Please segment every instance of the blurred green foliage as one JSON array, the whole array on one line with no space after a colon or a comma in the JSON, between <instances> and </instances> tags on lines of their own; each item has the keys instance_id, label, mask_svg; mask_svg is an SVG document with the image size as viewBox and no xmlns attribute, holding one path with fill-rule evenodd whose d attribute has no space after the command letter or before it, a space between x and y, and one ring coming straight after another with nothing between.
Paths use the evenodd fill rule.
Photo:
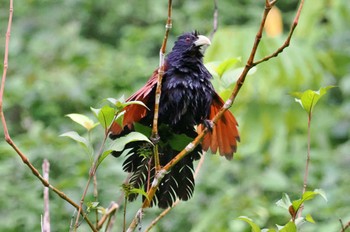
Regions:
<instances>
[{"instance_id":1,"label":"blurred green foliage","mask_svg":"<svg viewBox=\"0 0 350 232\"><path fill-rule=\"evenodd\" d=\"M316 90L325 85L338 85L318 103L314 113L311 135L311 166L309 180L309 189L321 188L326 192L328 203L318 199L310 202L304 210L305 214L311 212L316 223L304 226L304 231L336 231L340 228L338 219L350 221L350 158L350 27L350 6L346 0L321 0L317 1L306 1L295 35L289 48L276 58L258 66L253 74L248 77L232 109L240 123L241 142L234 160L230 162L219 157L208 154L198 179L193 199L179 205L157 225L154 231L251 231L247 225L234 219L241 215L250 217L261 227L272 227L289 219L289 214L275 205L285 191L293 199L300 198L306 153L307 116L288 93L310 89ZM9 69L4 101L4 109L10 133L15 141L36 167L40 169L43 158L47 158L51 164L50 181L78 203L88 176L90 159L78 145L58 135L73 129L83 134L84 130L70 121L65 115L71 113L91 114L90 107L98 108L104 98L127 96L144 84L158 64L158 53L163 36L167 5L166 1L145 0L139 1L26 0L14 2L14 19L11 35ZM40 216L43 212L42 185L3 140L0 144L0 174L2 181L0 188L0 231L38 231L40 227ZM212 46L207 50L205 60L208 64L241 57L235 68L242 67L249 54L262 13L264 1L233 1L219 1L219 30L215 35ZM168 46L169 51L176 36L183 32L197 29L204 34L209 34L212 29L213 1L188 1L174 1L173 16L173 26ZM126 176L121 167L122 159L107 158L98 169L99 201L101 206L106 207L121 195L121 184ZM67 231L74 211L72 207L51 192L50 199L52 231ZM8 1L0 0L0 54L3 54L8 12ZM274 38L264 37L257 55L261 58L280 46L286 35ZM279 1L278 6L283 13L284 24L286 33L298 1ZM227 88L233 86L215 78L214 83L223 96L227 96ZM149 209L142 224L144 228L159 213L159 209ZM130 220L140 203L131 203L127 213ZM94 135L93 141L101 141L103 134L102 128L99 137ZM94 200L90 190L86 200ZM83 222L81 231L89 231ZM231 70L233 79L239 74ZM120 214L117 225L122 223Z\"/></svg>"}]
</instances>

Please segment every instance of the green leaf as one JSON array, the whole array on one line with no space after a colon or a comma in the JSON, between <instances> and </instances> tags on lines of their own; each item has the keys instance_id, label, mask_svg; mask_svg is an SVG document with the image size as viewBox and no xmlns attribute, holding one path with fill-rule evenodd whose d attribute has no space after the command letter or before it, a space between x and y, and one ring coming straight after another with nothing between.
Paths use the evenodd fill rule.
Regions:
<instances>
[{"instance_id":1,"label":"green leaf","mask_svg":"<svg viewBox=\"0 0 350 232\"><path fill-rule=\"evenodd\" d=\"M109 127L113 121L115 117L115 110L111 107L106 105L99 109L95 109L91 107L91 109L94 113L100 123L105 129Z\"/></svg>"},{"instance_id":2,"label":"green leaf","mask_svg":"<svg viewBox=\"0 0 350 232\"><path fill-rule=\"evenodd\" d=\"M81 136L75 131L70 131L65 133L64 133L59 136L64 137L68 137L81 144L86 148L90 147L89 146L89 143L87 139Z\"/></svg>"},{"instance_id":3,"label":"green leaf","mask_svg":"<svg viewBox=\"0 0 350 232\"><path fill-rule=\"evenodd\" d=\"M144 141L149 143L153 145L153 143L144 135L138 132L132 132L128 134L115 140L113 140L107 150L104 151L98 159L97 167L101 164L104 159L112 152L115 151L119 151L117 152L123 151L126 145L127 144L131 142L138 141Z\"/></svg>"},{"instance_id":4,"label":"green leaf","mask_svg":"<svg viewBox=\"0 0 350 232\"><path fill-rule=\"evenodd\" d=\"M170 141L168 141L171 147L175 150L180 151L184 149L187 145L193 141L193 139L184 134L173 134L169 140Z\"/></svg>"},{"instance_id":5,"label":"green leaf","mask_svg":"<svg viewBox=\"0 0 350 232\"><path fill-rule=\"evenodd\" d=\"M322 196L327 202L327 199L323 190L317 189L313 190L315 191L306 191L303 195L301 199L293 201L292 204L295 211L297 212L302 204L306 201L308 201L312 199L317 195L318 195Z\"/></svg>"},{"instance_id":6,"label":"green leaf","mask_svg":"<svg viewBox=\"0 0 350 232\"><path fill-rule=\"evenodd\" d=\"M256 223L253 222L253 220L245 216L241 216L236 219L238 219L246 222L250 225L252 230L250 231L255 232L261 232L260 228L259 227Z\"/></svg>"},{"instance_id":7,"label":"green leaf","mask_svg":"<svg viewBox=\"0 0 350 232\"><path fill-rule=\"evenodd\" d=\"M305 218L305 220L311 223L315 224L315 222L311 215L309 214L307 214Z\"/></svg>"},{"instance_id":8,"label":"green leaf","mask_svg":"<svg viewBox=\"0 0 350 232\"><path fill-rule=\"evenodd\" d=\"M321 196L327 203L328 200L326 196L326 192L325 194L324 190L320 189L315 189L314 192Z\"/></svg>"},{"instance_id":9,"label":"green leaf","mask_svg":"<svg viewBox=\"0 0 350 232\"><path fill-rule=\"evenodd\" d=\"M297 228L294 222L292 221L291 221L287 223L284 227L279 230L281 232L297 232Z\"/></svg>"},{"instance_id":10,"label":"green leaf","mask_svg":"<svg viewBox=\"0 0 350 232\"><path fill-rule=\"evenodd\" d=\"M108 101L114 105L115 106L116 106L118 111L122 110L125 107L129 105L136 104L141 105L148 109L149 111L149 108L141 101L129 101L125 102L125 99L123 95L122 97L118 99L112 98L107 98L107 102Z\"/></svg>"},{"instance_id":11,"label":"green leaf","mask_svg":"<svg viewBox=\"0 0 350 232\"><path fill-rule=\"evenodd\" d=\"M278 200L276 203L277 206L284 208L288 210L291 204L292 204L290 199L288 195L289 194L283 193L282 198L283 199Z\"/></svg>"},{"instance_id":12,"label":"green leaf","mask_svg":"<svg viewBox=\"0 0 350 232\"><path fill-rule=\"evenodd\" d=\"M234 67L234 66L236 63L241 61L241 59L239 58L231 58L229 59L228 59L220 63L215 69L216 73L219 75L220 79L224 73L231 68Z\"/></svg>"},{"instance_id":13,"label":"green leaf","mask_svg":"<svg viewBox=\"0 0 350 232\"><path fill-rule=\"evenodd\" d=\"M142 189L140 188L131 188L128 193L129 194L140 194L145 197L149 200L148 194Z\"/></svg>"},{"instance_id":14,"label":"green leaf","mask_svg":"<svg viewBox=\"0 0 350 232\"><path fill-rule=\"evenodd\" d=\"M329 86L321 88L317 91L309 90L307 90L303 92L294 92L290 94L295 97L295 101L299 103L308 114L311 114L316 104L323 95L326 94L329 89L334 88L334 86Z\"/></svg>"},{"instance_id":15,"label":"green leaf","mask_svg":"<svg viewBox=\"0 0 350 232\"><path fill-rule=\"evenodd\" d=\"M89 131L95 127L99 123L93 123L95 122L86 116L81 114L77 114L73 113L75 114L67 114L66 116L70 118L75 122L79 124L85 128Z\"/></svg>"}]
</instances>

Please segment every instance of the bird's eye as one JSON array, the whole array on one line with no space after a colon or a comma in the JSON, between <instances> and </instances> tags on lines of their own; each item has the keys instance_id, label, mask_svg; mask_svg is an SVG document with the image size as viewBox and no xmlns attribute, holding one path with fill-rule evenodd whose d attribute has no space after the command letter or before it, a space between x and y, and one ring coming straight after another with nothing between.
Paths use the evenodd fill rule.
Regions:
<instances>
[{"instance_id":1,"label":"bird's eye","mask_svg":"<svg viewBox=\"0 0 350 232\"><path fill-rule=\"evenodd\" d=\"M186 37L185 41L188 42L192 41L191 40L191 38L190 37Z\"/></svg>"}]
</instances>

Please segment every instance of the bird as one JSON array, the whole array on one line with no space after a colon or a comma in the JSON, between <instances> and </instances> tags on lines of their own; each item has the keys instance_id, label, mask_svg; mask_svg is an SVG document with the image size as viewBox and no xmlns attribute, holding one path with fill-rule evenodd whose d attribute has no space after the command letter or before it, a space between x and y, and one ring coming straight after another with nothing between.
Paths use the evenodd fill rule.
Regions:
<instances>
[{"instance_id":1,"label":"bird","mask_svg":"<svg viewBox=\"0 0 350 232\"><path fill-rule=\"evenodd\" d=\"M170 208L176 199L187 201L193 196L195 184L194 177L194 162L200 158L204 151L211 150L213 154L218 153L230 161L237 149L237 144L240 140L237 121L230 111L226 110L215 125L210 124L211 120L223 106L224 102L215 90L211 82L212 76L203 64L204 49L212 43L209 38L195 31L185 33L179 36L175 42L173 47L164 60L164 72L162 81L158 120L158 132L160 137L159 146L159 165L164 166L180 152L185 147L179 147L179 138L191 142L206 126L210 130L204 137L200 144L176 164L165 175L160 183L150 206L156 205L160 208ZM145 106L138 104L127 105L124 109L124 116L122 124L113 123L110 129L110 139L116 139L126 135L140 127L151 128L153 124L155 96L159 70L157 68L144 86L128 98L126 101L141 101ZM124 154L126 158L123 164L123 170L131 174L129 182L133 188L143 188L147 192L155 176L155 165L152 148L143 141L135 141L127 144L122 152L113 152L113 156L118 157ZM130 194L129 200L135 200L138 194Z\"/></svg>"}]
</instances>

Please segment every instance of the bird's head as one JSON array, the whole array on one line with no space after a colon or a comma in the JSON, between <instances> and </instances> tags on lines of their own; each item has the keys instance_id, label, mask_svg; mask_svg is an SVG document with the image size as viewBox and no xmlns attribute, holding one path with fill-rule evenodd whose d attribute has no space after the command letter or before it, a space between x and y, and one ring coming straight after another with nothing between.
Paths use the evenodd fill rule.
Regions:
<instances>
[{"instance_id":1,"label":"bird's head","mask_svg":"<svg viewBox=\"0 0 350 232\"><path fill-rule=\"evenodd\" d=\"M190 33L186 33L178 37L172 50L172 53L177 53L178 55L202 58L205 47L209 46L211 44L210 40L206 36L200 35L199 35L197 31Z\"/></svg>"}]
</instances>

